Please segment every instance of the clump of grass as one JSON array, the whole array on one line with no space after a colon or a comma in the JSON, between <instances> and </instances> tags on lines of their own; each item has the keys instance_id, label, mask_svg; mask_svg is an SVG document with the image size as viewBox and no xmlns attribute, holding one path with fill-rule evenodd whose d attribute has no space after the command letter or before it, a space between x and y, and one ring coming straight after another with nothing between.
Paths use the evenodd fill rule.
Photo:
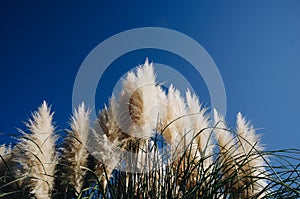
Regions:
<instances>
[{"instance_id":1,"label":"clump of grass","mask_svg":"<svg viewBox=\"0 0 300 199\"><path fill-rule=\"evenodd\" d=\"M158 151L163 149L157 147L151 148L155 158L148 158L149 164L156 164L157 168L148 172L138 173L125 172L121 170L115 169L111 178L106 187L101 187L101 184L97 184L85 190L86 196L91 196L91 198L298 198L300 193L299 186L300 179L299 172L299 160L300 150L266 151L259 151L246 155L237 155L233 158L236 165L228 164L224 164L223 159L224 153L216 149L212 156L212 164L206 167L205 159L201 159L197 161L190 155L191 146L186 149L178 158L178 162L168 162L166 159L167 164L162 167L160 161L156 162L154 161L161 157ZM244 167L248 167L252 160L258 157L267 157L272 160L272 166L266 158L264 166L252 168L252 173L243 170ZM254 170L261 171L258 176L254 176ZM235 171L228 173L234 165ZM155 144L160 145L158 139ZM260 184L263 180L267 184ZM291 164L293 163L296 159L296 164ZM237 132L230 132L234 134Z\"/></svg>"},{"instance_id":2,"label":"clump of grass","mask_svg":"<svg viewBox=\"0 0 300 199\"><path fill-rule=\"evenodd\" d=\"M252 125L239 113L237 117L237 125L233 130L228 127L223 117L214 110L213 118L208 114L208 110L201 104L197 96L187 91L184 98L180 92L172 85L165 91L156 81L153 65L146 60L145 65L139 66L136 73L130 72L123 81L123 89L120 94L112 97L108 106L101 111L96 121L90 126L89 109L82 104L75 110L71 119L70 130L65 130L65 135L61 137L61 141L55 144L59 131L55 131L52 120L53 116L45 101L27 124L30 134L22 131L23 135L12 150L4 146L0 146L0 198L133 198L278 198L300 198L300 151L296 149L272 151L267 151L263 148L258 135Z\"/></svg>"}]
</instances>

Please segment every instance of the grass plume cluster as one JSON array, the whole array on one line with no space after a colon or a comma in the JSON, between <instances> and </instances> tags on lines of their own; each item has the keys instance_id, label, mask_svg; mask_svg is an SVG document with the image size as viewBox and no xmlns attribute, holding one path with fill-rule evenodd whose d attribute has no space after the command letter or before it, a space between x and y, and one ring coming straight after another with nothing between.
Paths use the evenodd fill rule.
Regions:
<instances>
[{"instance_id":1,"label":"grass plume cluster","mask_svg":"<svg viewBox=\"0 0 300 199\"><path fill-rule=\"evenodd\" d=\"M300 198L300 151L296 149L272 151L266 151L260 142L260 138L255 129L240 113L237 114L236 129L230 129L221 115L215 110L210 112L200 102L199 98L188 90L183 94L172 85L167 90L157 83L152 63L146 60L145 64L139 66L135 72L129 72L123 82L122 91L117 95L110 98L109 105L100 111L96 121L90 121L90 109L82 103L73 113L70 120L70 129L62 131L56 131L53 122L53 113L45 101L27 123L28 131L21 131L22 135L13 147L4 145L0 146L0 198L36 198L40 199L57 198L214 198Z\"/></svg>"}]
</instances>

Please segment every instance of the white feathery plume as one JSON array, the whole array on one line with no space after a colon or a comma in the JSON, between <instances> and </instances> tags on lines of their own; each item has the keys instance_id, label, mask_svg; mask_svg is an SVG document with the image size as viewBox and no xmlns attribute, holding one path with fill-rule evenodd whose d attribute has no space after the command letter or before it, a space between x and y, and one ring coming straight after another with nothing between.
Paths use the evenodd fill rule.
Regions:
<instances>
[{"instance_id":1,"label":"white feathery plume","mask_svg":"<svg viewBox=\"0 0 300 199\"><path fill-rule=\"evenodd\" d=\"M124 132L128 133L134 137L143 138L150 138L153 134L153 130L155 130L157 126L157 119L159 115L160 109L159 95L158 90L156 84L155 76L152 63L149 63L148 58L143 65L138 67L136 74L129 72L126 77L123 81L123 89L121 93L117 102L117 107L118 108L114 109L116 118L115 119L120 129Z\"/></svg>"},{"instance_id":2,"label":"white feathery plume","mask_svg":"<svg viewBox=\"0 0 300 199\"><path fill-rule=\"evenodd\" d=\"M260 136L257 134L256 133L254 127L249 123L246 120L242 115L240 112L237 115L237 133L240 138L239 147L240 152L245 152L243 153L249 154L257 151L261 151L264 149L263 148L260 143ZM263 159L262 162L260 163L264 163Z\"/></svg>"},{"instance_id":3,"label":"white feathery plume","mask_svg":"<svg viewBox=\"0 0 300 199\"><path fill-rule=\"evenodd\" d=\"M157 89L158 100L158 104L157 108L160 110L158 114L159 114L158 122L157 127L157 131L160 132L161 132L162 128L163 128L162 124L166 121L167 115L167 110L168 98L166 94L166 93L161 86L162 85L157 85L156 89Z\"/></svg>"},{"instance_id":4,"label":"white feathery plume","mask_svg":"<svg viewBox=\"0 0 300 199\"><path fill-rule=\"evenodd\" d=\"M186 100L188 108L188 111L192 127L194 131L194 136L195 136L199 133L200 133L195 139L196 143L197 141L198 148L204 159L205 157L204 163L205 169L209 167L212 163L213 148L211 136L211 131L212 130L208 129L209 125L209 118L206 114L206 109L202 107L197 96L195 94L191 94L190 90L187 90L186 95Z\"/></svg>"},{"instance_id":5,"label":"white feathery plume","mask_svg":"<svg viewBox=\"0 0 300 199\"><path fill-rule=\"evenodd\" d=\"M107 183L106 179L111 177L112 172L119 164L121 153L121 149L125 146L129 139L129 135L123 132L120 128L115 119L118 112L118 105L115 97L113 95L110 100L110 106L103 109L100 113L94 127L93 136L90 140L89 145L91 153L96 160L94 167L94 173L98 176L102 176L101 179L102 186L105 187ZM106 173L107 176L105 176L105 171Z\"/></svg>"},{"instance_id":6,"label":"white feathery plume","mask_svg":"<svg viewBox=\"0 0 300 199\"><path fill-rule=\"evenodd\" d=\"M84 182L84 176L86 172L80 167L87 167L89 154L86 147L88 139L90 132L90 120L89 118L90 114L90 110L85 108L84 102L77 109L75 109L72 117L71 118L71 131L68 131L68 134L64 141L62 151L62 156L60 160L61 163L64 168L64 173L62 174L62 178L75 189L77 193L80 193Z\"/></svg>"},{"instance_id":7,"label":"white feathery plume","mask_svg":"<svg viewBox=\"0 0 300 199\"><path fill-rule=\"evenodd\" d=\"M214 132L219 146L221 151L221 153L225 153L231 156L234 156L236 153L236 140L232 134L228 129L225 122L223 117L219 115L216 109L214 109Z\"/></svg>"},{"instance_id":8,"label":"white feathery plume","mask_svg":"<svg viewBox=\"0 0 300 199\"><path fill-rule=\"evenodd\" d=\"M225 178L230 179L236 180L236 178L238 170L238 166L236 163L235 158L237 158L237 153L236 140L228 129L224 120L222 116L221 117L215 109L214 110L214 131L220 151L219 153L220 159L219 159L221 171L222 171ZM236 190L238 190L238 184L234 180L232 187Z\"/></svg>"},{"instance_id":9,"label":"white feathery plume","mask_svg":"<svg viewBox=\"0 0 300 199\"><path fill-rule=\"evenodd\" d=\"M35 197L43 199L50 198L50 196L54 181L54 177L55 167L57 163L57 157L55 151L55 145L56 137L54 134L55 129L52 123L53 113L50 112L50 109L44 101L38 111L33 113L33 120L30 119L28 123L26 124L32 134L27 134L23 132L23 136L20 140L19 148L24 155L20 155L13 160L20 163L22 167L22 173L25 177L29 177L27 182L30 189L30 193L35 195Z\"/></svg>"},{"instance_id":10,"label":"white feathery plume","mask_svg":"<svg viewBox=\"0 0 300 199\"><path fill-rule=\"evenodd\" d=\"M242 166L241 166L239 174L242 182L247 181L253 182L251 186L246 191L246 193L249 197L249 194L254 194L250 196L253 196L262 191L267 185L266 181L262 179L266 176L265 163L264 158L259 154L263 149L260 143L260 137L256 133L253 126L249 123L243 117L241 113L237 113L237 134L239 139L238 146L239 155L246 158L244 161ZM264 195L260 195L261 198Z\"/></svg>"},{"instance_id":11,"label":"white feathery plume","mask_svg":"<svg viewBox=\"0 0 300 199\"><path fill-rule=\"evenodd\" d=\"M113 170L119 166L120 159L121 153L121 149L120 147L121 143L116 137L116 139L112 141L102 132L103 133L96 132L94 129L92 132L92 136L89 141L89 149L91 153L91 154L95 159L95 164L93 170L96 176L98 176L104 188L106 187L107 181L108 180L105 180L110 178ZM102 131L101 127L99 130Z\"/></svg>"},{"instance_id":12,"label":"white feathery plume","mask_svg":"<svg viewBox=\"0 0 300 199\"><path fill-rule=\"evenodd\" d=\"M191 143L193 139L193 134L189 131L191 131L190 119L187 115L186 105L183 98L181 96L179 90L175 89L173 85L170 85L168 92L167 107L167 112L164 124L168 126L163 133L163 135L167 142L171 143L172 150L176 149L177 150L182 150L181 153L185 149L181 148L186 146L184 145L187 144Z\"/></svg>"},{"instance_id":13,"label":"white feathery plume","mask_svg":"<svg viewBox=\"0 0 300 199\"><path fill-rule=\"evenodd\" d=\"M124 133L118 124L116 120L116 119L118 112L118 105L115 97L113 96L112 96L109 101L109 107L105 107L100 113L98 117L97 122L94 128L96 132L100 134L104 133L110 140L112 142L117 139L121 142L125 142L129 136L127 133Z\"/></svg>"},{"instance_id":14,"label":"white feathery plume","mask_svg":"<svg viewBox=\"0 0 300 199\"><path fill-rule=\"evenodd\" d=\"M93 152L91 153L96 157L100 157L102 163L106 166L108 176L109 175L111 175L111 171L117 167L119 163L120 159L121 152L119 146L120 143L117 139L112 142L110 141L106 135L104 135L100 137L99 142L100 140L101 149Z\"/></svg>"},{"instance_id":15,"label":"white feathery plume","mask_svg":"<svg viewBox=\"0 0 300 199\"><path fill-rule=\"evenodd\" d=\"M140 150L139 146L142 146L146 140L153 136L158 125L158 117L161 117L163 111L160 100L161 94L159 86L156 85L156 78L153 67L153 63L149 63L148 59L146 59L145 63L137 68L136 73L132 72L127 73L126 77L122 83L123 89L116 100L113 96L110 106L113 119L123 136L125 134L130 135L126 141L125 147L136 154L132 157L134 161L138 161L138 151ZM127 169L132 169L128 161ZM124 147L124 142L121 143Z\"/></svg>"}]
</instances>

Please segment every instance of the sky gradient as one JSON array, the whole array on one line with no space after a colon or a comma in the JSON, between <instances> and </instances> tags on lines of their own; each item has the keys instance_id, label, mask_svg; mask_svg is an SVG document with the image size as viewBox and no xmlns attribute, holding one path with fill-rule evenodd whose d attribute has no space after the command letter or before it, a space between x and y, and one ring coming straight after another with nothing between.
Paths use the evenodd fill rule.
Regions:
<instances>
[{"instance_id":1,"label":"sky gradient","mask_svg":"<svg viewBox=\"0 0 300 199\"><path fill-rule=\"evenodd\" d=\"M126 30L142 27L162 27L172 29L183 33L194 39L204 47L216 64L222 76L225 86L227 98L227 114L226 119L232 127L235 121L237 112L241 111L254 125L262 136L262 141L268 149L293 148L299 148L300 130L296 127L300 122L300 77L300 1L294 0L281 1L275 0L264 0L242 1L238 0L218 1L213 0L182 4L169 1L162 3L158 1L146 2L141 1L117 2L96 1L92 3L67 1L61 3L0 1L0 84L1 97L0 110L0 130L1 134L0 143L10 142L9 135L18 133L17 128L25 129L23 124L44 100L51 104L55 114L54 119L57 129L67 128L72 108L72 91L77 72L85 57L100 43L111 36ZM105 89L97 90L96 105L95 109L100 109L111 94L113 86L120 77L128 70L135 66L144 62L146 57L151 61L157 62L171 66L185 75L193 85L199 84L196 92L203 103L209 106L210 100L206 86L201 77L193 75L192 67L184 67L186 71L181 68L188 63L168 52L147 49L131 52L119 58L107 69L106 74L101 81L108 85Z\"/></svg>"}]
</instances>

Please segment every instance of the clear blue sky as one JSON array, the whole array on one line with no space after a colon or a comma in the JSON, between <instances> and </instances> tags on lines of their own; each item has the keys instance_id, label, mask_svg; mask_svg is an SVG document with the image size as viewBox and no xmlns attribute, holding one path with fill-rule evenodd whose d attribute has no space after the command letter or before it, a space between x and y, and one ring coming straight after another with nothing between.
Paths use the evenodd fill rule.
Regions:
<instances>
[{"instance_id":1,"label":"clear blue sky","mask_svg":"<svg viewBox=\"0 0 300 199\"><path fill-rule=\"evenodd\" d=\"M21 2L5 0L0 2L0 89L1 93L0 114L0 132L6 135L1 135L0 142L9 142L8 135L17 133L16 128L24 128L23 123L44 99L51 104L55 114L56 125L58 129L66 128L72 109L72 94L73 84L78 70L82 62L89 52L101 42L113 35L132 28L153 26L173 29L192 37L204 47L216 63L223 78L227 95L227 119L230 124L234 123L236 113L240 111L259 128L258 132L262 134L262 140L268 149L299 147L300 131L298 125L300 121L300 16L300 0L286 0L218 1L210 0L191 3L175 3L171 1L126 1L114 2L106 1L84 2L66 1L59 3L36 1L27 1ZM167 64L178 63L175 56L170 56L165 52L144 50L130 53L117 60L110 68L102 81L110 84L131 67L143 62L145 58ZM106 90L99 91L96 100L99 109L112 92L108 86ZM199 88L196 93L209 105L209 97L205 86L199 79ZM195 76L187 76L192 82L198 81ZM122 70L115 70L114 65L123 65Z\"/></svg>"}]
</instances>

